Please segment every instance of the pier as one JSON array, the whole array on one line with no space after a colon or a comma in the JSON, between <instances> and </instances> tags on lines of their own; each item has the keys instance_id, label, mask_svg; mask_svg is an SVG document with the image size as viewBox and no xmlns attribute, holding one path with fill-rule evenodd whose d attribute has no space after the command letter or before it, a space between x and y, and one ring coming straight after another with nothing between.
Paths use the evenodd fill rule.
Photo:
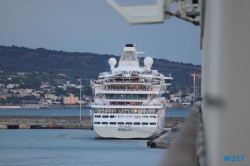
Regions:
<instances>
[{"instance_id":1,"label":"pier","mask_svg":"<svg viewBox=\"0 0 250 166\"><path fill-rule=\"evenodd\" d=\"M79 119L79 116L0 116L0 129L93 129L91 122L90 116L82 116L81 122Z\"/></svg>"},{"instance_id":2,"label":"pier","mask_svg":"<svg viewBox=\"0 0 250 166\"><path fill-rule=\"evenodd\" d=\"M173 144L174 140L175 137L177 132L176 132L175 128L172 129L168 128L166 129L158 135L153 138L152 139L147 141L147 147L154 148L169 149L172 144Z\"/></svg>"},{"instance_id":3,"label":"pier","mask_svg":"<svg viewBox=\"0 0 250 166\"><path fill-rule=\"evenodd\" d=\"M183 123L185 119L184 117L175 117L173 118L167 117L166 120L164 131L163 131L159 134L147 141L147 147L154 148L169 149L173 143L176 136L176 135L180 129L183 124Z\"/></svg>"}]
</instances>

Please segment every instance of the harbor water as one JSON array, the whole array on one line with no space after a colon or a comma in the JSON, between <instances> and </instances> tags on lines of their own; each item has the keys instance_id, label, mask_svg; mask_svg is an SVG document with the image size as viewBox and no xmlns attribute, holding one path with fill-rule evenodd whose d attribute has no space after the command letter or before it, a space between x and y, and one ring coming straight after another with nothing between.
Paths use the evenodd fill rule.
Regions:
<instances>
[{"instance_id":1,"label":"harbor water","mask_svg":"<svg viewBox=\"0 0 250 166\"><path fill-rule=\"evenodd\" d=\"M110 140L94 139L92 130L65 130L53 129L43 130L21 129L17 130L13 129L14 130L0 130L0 135L1 139L0 144L0 166L27 166L46 165L57 166L66 165L64 166L84 165L88 166L92 165L101 166L99 165L112 166L142 165L147 166L158 165L161 159L165 156L166 150L160 149L152 149L146 147L146 140Z\"/></svg>"},{"instance_id":2,"label":"harbor water","mask_svg":"<svg viewBox=\"0 0 250 166\"><path fill-rule=\"evenodd\" d=\"M102 139L94 139L94 130L56 129L42 129L38 130L26 129L13 129L9 130L3 129L0 132L0 166L31 166L40 165L59 166L63 165L68 166L81 165L92 166L90 165L101 166L114 166L141 165L148 166L159 165L160 161L165 157L167 157L167 149L161 149L147 148L146 144L147 140L136 140ZM0 109L0 115L38 116L79 116L79 109L8 109L6 110ZM170 109L166 111L166 116L179 117L184 117L188 115L189 110L172 110ZM83 116L89 116L89 108L85 108L81 111Z\"/></svg>"},{"instance_id":3,"label":"harbor water","mask_svg":"<svg viewBox=\"0 0 250 166\"><path fill-rule=\"evenodd\" d=\"M79 108L57 109L23 109L19 108L21 109L0 109L0 116L3 115L10 115L27 116L79 116L80 112ZM189 109L166 109L165 116L170 117L187 117L190 111ZM82 116L90 116L90 108L82 108Z\"/></svg>"}]
</instances>

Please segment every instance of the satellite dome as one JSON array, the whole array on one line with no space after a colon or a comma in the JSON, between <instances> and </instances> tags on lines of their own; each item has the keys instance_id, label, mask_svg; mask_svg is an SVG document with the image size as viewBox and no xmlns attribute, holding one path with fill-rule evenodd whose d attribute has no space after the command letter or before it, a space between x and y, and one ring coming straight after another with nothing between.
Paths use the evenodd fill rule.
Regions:
<instances>
[{"instance_id":1,"label":"satellite dome","mask_svg":"<svg viewBox=\"0 0 250 166\"><path fill-rule=\"evenodd\" d=\"M153 63L153 59L150 57L146 57L144 60L144 64L149 71L150 69L151 68Z\"/></svg>"},{"instance_id":2,"label":"satellite dome","mask_svg":"<svg viewBox=\"0 0 250 166\"><path fill-rule=\"evenodd\" d=\"M113 68L114 70L114 66L115 66L117 62L115 58L110 58L108 61L108 62L110 66L111 71Z\"/></svg>"}]
</instances>

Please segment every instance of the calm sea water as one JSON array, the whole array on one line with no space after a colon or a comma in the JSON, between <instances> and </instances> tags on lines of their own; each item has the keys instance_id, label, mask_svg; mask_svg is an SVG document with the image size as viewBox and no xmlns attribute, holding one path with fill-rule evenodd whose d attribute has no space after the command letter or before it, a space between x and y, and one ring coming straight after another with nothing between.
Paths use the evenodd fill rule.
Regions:
<instances>
[{"instance_id":1,"label":"calm sea water","mask_svg":"<svg viewBox=\"0 0 250 166\"><path fill-rule=\"evenodd\" d=\"M0 109L0 115L10 115L29 116L38 116L36 115L45 116L79 116L80 112L79 108L74 108L72 109ZM177 117L187 117L190 111L189 109L166 109L166 113L165 114L166 116ZM90 114L90 108L83 108L82 111L82 116L89 116Z\"/></svg>"},{"instance_id":2,"label":"calm sea water","mask_svg":"<svg viewBox=\"0 0 250 166\"><path fill-rule=\"evenodd\" d=\"M147 140L109 140L95 139L94 134L92 130L76 130L66 129L62 130L50 129L44 130L20 129L14 130L16 129L8 130L4 129L0 131L0 166L24 166L47 165L55 166L59 165L72 166L76 165L97 166L133 166L131 165L140 166L138 165L149 166L158 165L162 158L167 157L167 150L161 149L155 149L147 148L146 145ZM34 116L38 115L43 116L79 116L79 109L0 109L0 115L14 115L25 116L27 115ZM166 109L166 116L179 117L185 117L189 114L190 110L184 110ZM90 108L82 108L82 116L89 116Z\"/></svg>"},{"instance_id":3,"label":"calm sea water","mask_svg":"<svg viewBox=\"0 0 250 166\"><path fill-rule=\"evenodd\" d=\"M13 129L14 130L0 130L0 166L31 166L42 165L57 166L61 165L70 166L81 165L92 166L90 165L99 166L130 166L134 165L139 166L139 165L148 166L158 165L162 158L167 157L167 150L161 149L146 148L146 140L108 140L94 139L93 132L92 130L57 130L51 129L43 130L21 129L17 130Z\"/></svg>"}]
</instances>

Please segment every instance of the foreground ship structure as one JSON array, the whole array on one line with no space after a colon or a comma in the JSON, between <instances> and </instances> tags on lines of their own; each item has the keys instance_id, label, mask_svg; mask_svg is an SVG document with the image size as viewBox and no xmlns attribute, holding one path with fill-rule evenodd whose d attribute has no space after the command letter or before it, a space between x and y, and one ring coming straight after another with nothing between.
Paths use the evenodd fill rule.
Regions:
<instances>
[{"instance_id":1,"label":"foreground ship structure","mask_svg":"<svg viewBox=\"0 0 250 166\"><path fill-rule=\"evenodd\" d=\"M166 86L170 85L172 78L170 74L167 78L156 70L151 70L153 59L147 56L144 60L144 67L140 67L137 55L135 44L126 44L117 67L115 67L116 63L117 63L115 58L109 58L110 71L101 73L100 74L98 80L91 80L91 84L94 96L94 101L91 105L93 112L93 126L96 134L96 138L119 138L123 139L144 138L149 138L159 133L164 129L166 102L164 95L166 90Z\"/></svg>"}]
</instances>

